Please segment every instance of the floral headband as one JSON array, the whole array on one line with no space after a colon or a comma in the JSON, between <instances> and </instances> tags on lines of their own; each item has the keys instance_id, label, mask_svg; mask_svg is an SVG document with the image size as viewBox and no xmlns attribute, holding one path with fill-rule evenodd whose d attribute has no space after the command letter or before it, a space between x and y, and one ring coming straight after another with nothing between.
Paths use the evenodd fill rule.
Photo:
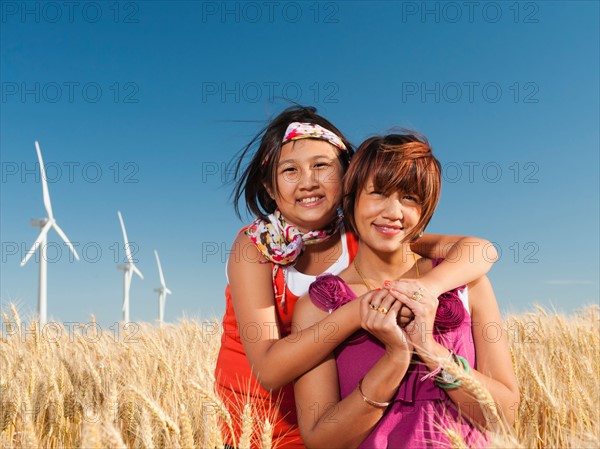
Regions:
<instances>
[{"instance_id":1,"label":"floral headband","mask_svg":"<svg viewBox=\"0 0 600 449\"><path fill-rule=\"evenodd\" d=\"M282 144L292 141L308 138L318 139L327 141L342 151L347 151L346 146L338 135L324 128L317 124L310 123L292 122L288 126L285 132Z\"/></svg>"},{"instance_id":2,"label":"floral headband","mask_svg":"<svg viewBox=\"0 0 600 449\"><path fill-rule=\"evenodd\" d=\"M319 125L313 123L293 122L288 125L283 137L282 144L284 144L293 141L309 138L323 140L328 142L336 147L341 151L348 151L346 146L342 140L338 135ZM269 156L267 155L263 161L262 165L264 166L268 163Z\"/></svg>"}]
</instances>

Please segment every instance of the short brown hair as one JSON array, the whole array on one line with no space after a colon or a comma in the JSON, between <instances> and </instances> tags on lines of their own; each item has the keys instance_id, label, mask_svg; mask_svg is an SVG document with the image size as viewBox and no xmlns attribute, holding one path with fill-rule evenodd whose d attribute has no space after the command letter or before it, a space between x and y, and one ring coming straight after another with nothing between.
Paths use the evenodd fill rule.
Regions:
<instances>
[{"instance_id":1,"label":"short brown hair","mask_svg":"<svg viewBox=\"0 0 600 449\"><path fill-rule=\"evenodd\" d=\"M416 133L409 131L405 134L393 134L371 137L360 145L352 159L344 180L344 193L343 204L344 214L355 233L356 225L354 219L354 210L359 193L364 189L368 180L372 178L376 190L388 196L397 191L417 196L421 207L421 217L414 229L407 236L405 241L415 240L417 236L427 225L431 219L440 196L441 186L441 166L438 160L433 156L429 143L425 137Z\"/></svg>"}]
</instances>

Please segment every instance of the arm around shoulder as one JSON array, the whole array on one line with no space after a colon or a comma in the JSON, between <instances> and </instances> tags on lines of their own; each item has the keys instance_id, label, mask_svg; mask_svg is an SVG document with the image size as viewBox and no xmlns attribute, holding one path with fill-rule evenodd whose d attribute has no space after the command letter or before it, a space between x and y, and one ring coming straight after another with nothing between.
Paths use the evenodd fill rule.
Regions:
<instances>
[{"instance_id":1,"label":"arm around shoulder","mask_svg":"<svg viewBox=\"0 0 600 449\"><path fill-rule=\"evenodd\" d=\"M272 265L268 263L260 263L263 257L246 234L240 234L236 240L234 249L229 260L228 269L231 297L244 349L255 376L263 388L270 390L282 387L323 360L338 345L360 327L359 309L357 305L347 305L332 314L323 313L313 306L313 314L301 324L308 328L300 330L299 324L292 325L293 333L283 339L279 324L272 279ZM252 335L246 335L244 329L252 329ZM312 306L310 299L305 299L306 304ZM303 302L299 300L299 307L303 308Z\"/></svg>"},{"instance_id":2,"label":"arm around shoulder","mask_svg":"<svg viewBox=\"0 0 600 449\"><path fill-rule=\"evenodd\" d=\"M429 258L443 258L444 260L424 277L424 283L430 292L436 296L457 287L474 281L487 273L498 258L497 252L493 244L487 240L474 237L426 234L411 246L414 251Z\"/></svg>"}]
</instances>

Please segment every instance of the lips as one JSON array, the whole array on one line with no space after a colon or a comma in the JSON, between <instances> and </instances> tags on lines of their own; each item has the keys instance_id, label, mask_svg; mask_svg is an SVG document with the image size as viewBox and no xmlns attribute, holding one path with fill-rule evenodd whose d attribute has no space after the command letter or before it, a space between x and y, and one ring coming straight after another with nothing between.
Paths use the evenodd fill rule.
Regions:
<instances>
[{"instance_id":1,"label":"lips","mask_svg":"<svg viewBox=\"0 0 600 449\"><path fill-rule=\"evenodd\" d=\"M322 203L325 197L323 196L316 195L316 196L305 197L297 200L297 203L302 206L307 207L313 207Z\"/></svg>"},{"instance_id":2,"label":"lips","mask_svg":"<svg viewBox=\"0 0 600 449\"><path fill-rule=\"evenodd\" d=\"M372 226L378 231L376 232L378 232L382 234L391 236L396 235L403 231L405 229L401 226L396 225L392 225L376 224L374 222Z\"/></svg>"}]
</instances>

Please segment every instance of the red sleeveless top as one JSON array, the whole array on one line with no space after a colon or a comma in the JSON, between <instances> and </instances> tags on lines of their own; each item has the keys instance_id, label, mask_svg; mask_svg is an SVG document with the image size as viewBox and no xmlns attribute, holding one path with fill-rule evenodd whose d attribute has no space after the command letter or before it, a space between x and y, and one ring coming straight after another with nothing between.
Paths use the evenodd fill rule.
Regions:
<instances>
[{"instance_id":1,"label":"red sleeveless top","mask_svg":"<svg viewBox=\"0 0 600 449\"><path fill-rule=\"evenodd\" d=\"M265 417L269 417L269 421L273 426L273 446L279 449L304 448L298 428L292 383L276 390L268 391L261 387L253 374L242 344L231 298L229 284L225 289L226 309L222 322L223 332L215 372L217 392L229 410L233 423L233 430L238 441L241 431L241 415L244 404L252 403L255 420L255 429L251 444L254 448L260 446L260 435ZM276 308L281 336L284 337L290 334L294 306L299 297L307 293L307 291L292 293L284 281L284 270L278 269L275 279ZM344 232L349 262L353 261L358 248L358 239L352 232ZM234 441L227 426L222 427L224 442L230 444ZM279 301L285 287L285 303Z\"/></svg>"}]
</instances>

